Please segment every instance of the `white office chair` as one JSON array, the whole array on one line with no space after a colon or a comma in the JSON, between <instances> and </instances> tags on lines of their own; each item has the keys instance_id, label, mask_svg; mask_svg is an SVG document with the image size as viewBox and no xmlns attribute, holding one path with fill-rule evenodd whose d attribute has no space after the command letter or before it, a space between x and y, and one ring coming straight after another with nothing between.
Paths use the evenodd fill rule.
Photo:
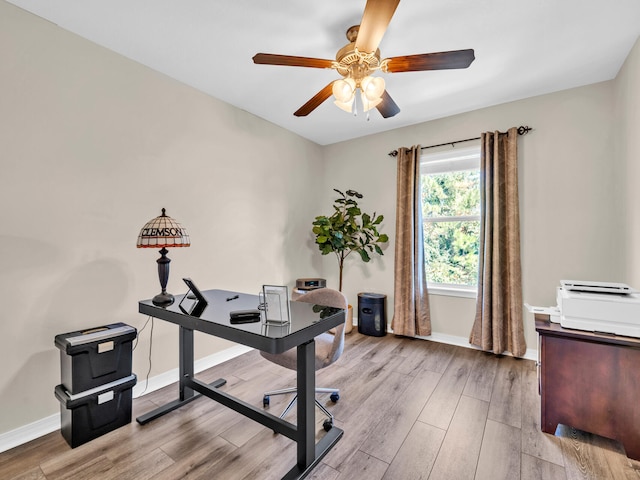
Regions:
<instances>
[{"instance_id":1,"label":"white office chair","mask_svg":"<svg viewBox=\"0 0 640 480\"><path fill-rule=\"evenodd\" d=\"M344 323L335 328L335 334L323 333L315 338L315 371L319 370L333 364L341 356L344 346ZM310 291L298 297L294 301L309 303L344 309L348 308L348 302L345 296L339 291L327 288L323 288ZM297 351L295 347L281 354L273 354L265 352L260 352L263 357L272 362L292 370L296 370L296 363ZM297 388L286 388L267 392L263 396L263 406L268 407L271 395L296 393L279 418L283 418L297 401ZM315 398L315 404L329 417L323 424L323 428L328 431L333 427L333 415ZM335 403L339 398L339 388L315 388L316 393L331 393L330 399Z\"/></svg>"}]
</instances>

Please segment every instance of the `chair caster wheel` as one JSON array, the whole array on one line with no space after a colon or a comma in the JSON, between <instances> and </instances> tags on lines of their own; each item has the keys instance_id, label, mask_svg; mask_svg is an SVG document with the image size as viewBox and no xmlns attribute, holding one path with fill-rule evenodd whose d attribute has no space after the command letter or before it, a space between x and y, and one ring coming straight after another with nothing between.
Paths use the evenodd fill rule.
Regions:
<instances>
[{"instance_id":1,"label":"chair caster wheel","mask_svg":"<svg viewBox=\"0 0 640 480\"><path fill-rule=\"evenodd\" d=\"M332 429L333 425L332 420L328 419L323 422L323 427L326 432L330 431Z\"/></svg>"},{"instance_id":2,"label":"chair caster wheel","mask_svg":"<svg viewBox=\"0 0 640 480\"><path fill-rule=\"evenodd\" d=\"M270 397L266 395L263 398L263 407L268 407L270 403Z\"/></svg>"},{"instance_id":3,"label":"chair caster wheel","mask_svg":"<svg viewBox=\"0 0 640 480\"><path fill-rule=\"evenodd\" d=\"M338 393L332 393L330 396L330 400L334 403L336 403L339 399L340 397Z\"/></svg>"}]
</instances>

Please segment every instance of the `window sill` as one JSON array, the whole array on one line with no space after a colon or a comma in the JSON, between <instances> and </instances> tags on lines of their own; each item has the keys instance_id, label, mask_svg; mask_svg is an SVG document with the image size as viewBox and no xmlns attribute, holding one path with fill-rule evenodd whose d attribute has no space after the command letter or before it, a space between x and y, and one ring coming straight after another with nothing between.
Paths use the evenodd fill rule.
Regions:
<instances>
[{"instance_id":1,"label":"window sill","mask_svg":"<svg viewBox=\"0 0 640 480\"><path fill-rule=\"evenodd\" d=\"M427 285L428 292L432 295L449 296L455 297L472 298L476 299L477 295L477 287L459 287L447 285Z\"/></svg>"}]
</instances>

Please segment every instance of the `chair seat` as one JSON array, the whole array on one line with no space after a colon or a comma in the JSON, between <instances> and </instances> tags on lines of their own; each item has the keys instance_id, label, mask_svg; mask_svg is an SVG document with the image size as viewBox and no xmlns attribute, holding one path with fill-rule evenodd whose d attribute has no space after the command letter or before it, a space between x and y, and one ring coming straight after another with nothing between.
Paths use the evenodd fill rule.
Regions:
<instances>
[{"instance_id":1,"label":"chair seat","mask_svg":"<svg viewBox=\"0 0 640 480\"><path fill-rule=\"evenodd\" d=\"M332 363L331 355L333 351L334 338L333 334L325 333L315 337L315 371L324 368ZM279 365L292 370L296 370L297 360L297 349L293 348L280 354L273 354L266 352L259 352L263 357L268 360Z\"/></svg>"},{"instance_id":2,"label":"chair seat","mask_svg":"<svg viewBox=\"0 0 640 480\"><path fill-rule=\"evenodd\" d=\"M315 371L325 368L335 362L341 356L344 346L345 324L335 327L335 334L323 333L315 338ZM296 301L344 309L348 307L347 299L341 292L326 288L311 291L297 298ZM273 354L261 351L260 354L266 359L276 364L292 370L297 370L297 348L293 348L285 352L278 354ZM296 392L296 388L289 388L265 393L263 400L263 405L268 407L270 395L277 395ZM315 403L329 418L322 424L327 431L333 426L333 415L315 398ZM331 393L331 398L335 403L339 398L339 389L317 388L315 392L324 393ZM284 417L296 401L297 397L297 392L283 412L280 417Z\"/></svg>"}]
</instances>

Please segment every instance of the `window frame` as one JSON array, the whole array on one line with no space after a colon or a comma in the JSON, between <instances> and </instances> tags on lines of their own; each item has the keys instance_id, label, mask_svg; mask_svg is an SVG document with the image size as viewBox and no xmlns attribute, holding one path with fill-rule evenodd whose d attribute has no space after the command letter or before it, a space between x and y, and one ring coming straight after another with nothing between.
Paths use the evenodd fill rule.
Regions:
<instances>
[{"instance_id":1,"label":"window frame","mask_svg":"<svg viewBox=\"0 0 640 480\"><path fill-rule=\"evenodd\" d=\"M442 173L471 170L480 170L480 141L472 145L459 148L450 148L444 151L430 152L423 153L420 158L420 177ZM428 282L428 289L431 294L471 298L477 297L478 286L443 283ZM465 221L481 221L481 213L477 215L469 215L434 217L423 217L423 228L426 223Z\"/></svg>"}]
</instances>

